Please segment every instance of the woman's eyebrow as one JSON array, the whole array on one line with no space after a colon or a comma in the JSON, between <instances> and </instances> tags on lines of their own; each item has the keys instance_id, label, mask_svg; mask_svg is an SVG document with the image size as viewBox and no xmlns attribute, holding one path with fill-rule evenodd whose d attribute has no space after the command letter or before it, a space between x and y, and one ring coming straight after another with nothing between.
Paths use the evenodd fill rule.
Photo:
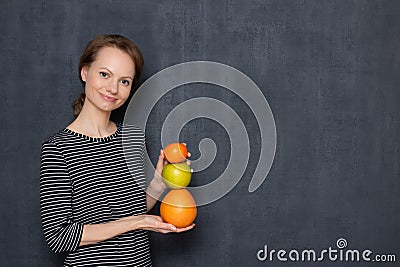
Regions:
<instances>
[{"instance_id":1,"label":"woman's eyebrow","mask_svg":"<svg viewBox=\"0 0 400 267\"><path fill-rule=\"evenodd\" d=\"M100 67L100 69L104 69L111 73L112 74L114 74L111 70L106 67ZM121 78L128 78L132 80L135 79L133 77L129 76L125 76Z\"/></svg>"}]
</instances>

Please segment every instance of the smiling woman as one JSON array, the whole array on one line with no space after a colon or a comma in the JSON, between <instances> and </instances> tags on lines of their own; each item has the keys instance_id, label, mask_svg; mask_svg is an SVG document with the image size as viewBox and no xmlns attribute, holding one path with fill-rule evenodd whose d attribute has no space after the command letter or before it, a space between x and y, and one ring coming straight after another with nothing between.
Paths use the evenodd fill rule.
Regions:
<instances>
[{"instance_id":1,"label":"smiling woman","mask_svg":"<svg viewBox=\"0 0 400 267\"><path fill-rule=\"evenodd\" d=\"M142 55L137 45L130 40L119 35L102 35L97 37L89 43L80 58L79 67L79 74L81 81L85 87L85 92L80 95L73 105L74 114L78 116L83 106L87 91L86 90L88 82L86 82L88 70L92 69L94 74L109 81L111 77L114 73L111 71L120 71L116 74L126 74L126 77L123 76L121 80L115 80L127 88L130 93L131 86L137 86L142 72L144 62ZM92 65L97 63L96 68L90 68ZM102 92L107 96L114 97L109 94ZM116 85L112 85L107 87L109 89ZM114 54L118 56L117 58L112 57ZM114 82L116 77L112 77ZM122 62L118 60L122 58ZM124 67L120 65L124 63ZM101 60L104 62L97 62Z\"/></svg>"},{"instance_id":2,"label":"smiling woman","mask_svg":"<svg viewBox=\"0 0 400 267\"><path fill-rule=\"evenodd\" d=\"M105 112L111 111L121 106L126 101L130 94L132 81L133 81L135 72L134 63L126 53L114 47L105 47L98 52L98 59L89 66L84 66L81 70L81 77L85 84L85 90L86 100L91 103L82 107L89 108L94 105L98 109Z\"/></svg>"},{"instance_id":3,"label":"smiling woman","mask_svg":"<svg viewBox=\"0 0 400 267\"><path fill-rule=\"evenodd\" d=\"M194 225L183 228L177 228L171 224L163 222L161 217L147 214L154 206L158 197L165 191L166 187L160 174L165 164L163 151L161 149L154 175L146 191L141 189L145 182L143 154L145 147L145 134L140 128L111 121L110 117L111 111L121 106L128 99L132 86L137 86L143 65L143 60L139 49L131 40L119 35L100 35L89 43L80 59L79 74L86 91L80 96L73 106L76 119L66 127L42 142L40 185L41 217L44 235L51 249L56 252L69 251L63 266L151 266L150 249L147 230L163 233L180 232L192 229ZM135 160L129 164L136 166L131 173L126 163L124 152L130 154L129 158ZM128 152L123 150L122 138L130 148Z\"/></svg>"}]
</instances>

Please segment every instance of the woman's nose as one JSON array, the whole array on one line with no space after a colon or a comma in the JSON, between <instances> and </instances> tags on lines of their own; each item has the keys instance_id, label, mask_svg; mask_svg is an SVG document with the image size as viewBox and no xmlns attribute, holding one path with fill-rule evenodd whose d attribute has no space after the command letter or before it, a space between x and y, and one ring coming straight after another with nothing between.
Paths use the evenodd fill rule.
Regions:
<instances>
[{"instance_id":1,"label":"woman's nose","mask_svg":"<svg viewBox=\"0 0 400 267\"><path fill-rule=\"evenodd\" d=\"M118 91L118 81L116 81L113 79L111 79L107 87L107 91L111 93L112 94L116 94Z\"/></svg>"}]
</instances>

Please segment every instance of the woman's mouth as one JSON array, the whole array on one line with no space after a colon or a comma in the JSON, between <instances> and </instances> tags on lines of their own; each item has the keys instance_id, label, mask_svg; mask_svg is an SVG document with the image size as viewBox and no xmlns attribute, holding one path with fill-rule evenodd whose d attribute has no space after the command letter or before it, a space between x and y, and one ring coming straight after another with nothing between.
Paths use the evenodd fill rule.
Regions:
<instances>
[{"instance_id":1,"label":"woman's mouth","mask_svg":"<svg viewBox=\"0 0 400 267\"><path fill-rule=\"evenodd\" d=\"M100 94L104 100L106 100L108 102L115 102L116 100L117 99L103 94L101 92Z\"/></svg>"}]
</instances>

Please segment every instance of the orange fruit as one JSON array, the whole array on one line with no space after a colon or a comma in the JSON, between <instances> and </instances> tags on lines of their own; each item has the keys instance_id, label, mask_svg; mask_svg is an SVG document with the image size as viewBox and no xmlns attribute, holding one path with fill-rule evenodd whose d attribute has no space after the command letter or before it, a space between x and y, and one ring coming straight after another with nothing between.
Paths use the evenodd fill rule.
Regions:
<instances>
[{"instance_id":1,"label":"orange fruit","mask_svg":"<svg viewBox=\"0 0 400 267\"><path fill-rule=\"evenodd\" d=\"M176 189L170 191L164 198L160 206L160 214L162 218L165 222L170 223L179 228L187 227L192 224L195 219L197 215L197 209L195 201L193 197L187 189Z\"/></svg>"},{"instance_id":2,"label":"orange fruit","mask_svg":"<svg viewBox=\"0 0 400 267\"><path fill-rule=\"evenodd\" d=\"M186 146L182 143L170 143L172 144L168 144L164 149L164 155L168 162L173 163L178 163L183 161L187 159L188 153Z\"/></svg>"}]
</instances>

